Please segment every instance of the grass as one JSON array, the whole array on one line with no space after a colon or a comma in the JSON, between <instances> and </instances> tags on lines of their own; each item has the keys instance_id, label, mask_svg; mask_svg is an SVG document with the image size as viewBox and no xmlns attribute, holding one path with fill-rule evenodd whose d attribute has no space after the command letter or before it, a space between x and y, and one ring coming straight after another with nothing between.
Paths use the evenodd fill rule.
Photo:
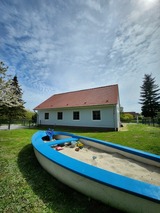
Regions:
<instances>
[{"instance_id":1,"label":"grass","mask_svg":"<svg viewBox=\"0 0 160 213\"><path fill-rule=\"evenodd\" d=\"M85 196L58 181L50 175L40 166L35 157L31 143L31 137L38 129L19 129L17 130L4 130L0 131L0 166L1 170L0 177L1 198L0 207L0 212L7 213L23 212L42 213L84 213L98 213L111 212L120 213L120 211ZM55 130L63 130L104 140L136 148L156 154L160 154L160 145L159 141L160 137L160 128L158 128L142 125L127 125L128 131L112 132L91 132L74 129L55 128Z\"/></svg>"},{"instance_id":2,"label":"grass","mask_svg":"<svg viewBox=\"0 0 160 213\"><path fill-rule=\"evenodd\" d=\"M160 128L158 127L154 127L146 125L140 124L128 124L127 127L126 131L115 132L111 132L105 133L106 132L100 133L95 132L91 133L84 133L84 135L95 138L115 143L126 146L141 150L155 154L160 155Z\"/></svg>"}]
</instances>

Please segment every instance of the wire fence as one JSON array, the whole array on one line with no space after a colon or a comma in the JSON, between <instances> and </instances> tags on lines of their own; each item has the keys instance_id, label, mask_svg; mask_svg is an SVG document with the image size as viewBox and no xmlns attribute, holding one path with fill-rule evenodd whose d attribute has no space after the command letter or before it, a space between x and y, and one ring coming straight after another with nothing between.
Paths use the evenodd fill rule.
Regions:
<instances>
[{"instance_id":1,"label":"wire fence","mask_svg":"<svg viewBox=\"0 0 160 213\"><path fill-rule=\"evenodd\" d=\"M36 122L35 124L32 120L24 119L20 119L18 120L12 120L10 123L11 125L15 124L13 125L19 125L29 127L36 126ZM9 125L9 122L8 120L4 119L0 119L0 126L5 125Z\"/></svg>"}]
</instances>

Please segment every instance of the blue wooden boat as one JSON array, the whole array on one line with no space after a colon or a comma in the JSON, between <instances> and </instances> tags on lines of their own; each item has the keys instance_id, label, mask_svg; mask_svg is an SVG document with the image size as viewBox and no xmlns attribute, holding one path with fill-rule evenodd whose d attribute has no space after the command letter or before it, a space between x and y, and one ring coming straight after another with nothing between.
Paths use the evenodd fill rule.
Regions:
<instances>
[{"instance_id":1,"label":"blue wooden boat","mask_svg":"<svg viewBox=\"0 0 160 213\"><path fill-rule=\"evenodd\" d=\"M160 178L160 156L134 149L95 139L64 132L48 130L49 131L37 131L32 137L32 143L36 157L43 168L60 181L88 196L98 200L106 204L127 212L156 213L160 213L160 186L159 181L157 184L149 183L119 174L115 173L80 160L67 155L58 150L64 149L67 146L71 146L78 143L85 147L85 146L94 147L94 148L110 154L116 153L129 160L136 160L138 164L140 163L152 166L157 170L157 174ZM78 154L75 150L76 148L71 149ZM93 161L95 160L96 156L93 156Z\"/></svg>"}]
</instances>

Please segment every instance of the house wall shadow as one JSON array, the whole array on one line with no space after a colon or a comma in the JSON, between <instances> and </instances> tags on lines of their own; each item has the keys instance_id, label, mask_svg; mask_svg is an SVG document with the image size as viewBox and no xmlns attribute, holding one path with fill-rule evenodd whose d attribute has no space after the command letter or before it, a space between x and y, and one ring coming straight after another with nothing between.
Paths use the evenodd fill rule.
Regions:
<instances>
[{"instance_id":1,"label":"house wall shadow","mask_svg":"<svg viewBox=\"0 0 160 213\"><path fill-rule=\"evenodd\" d=\"M34 152L33 148L31 144L27 144L29 145L24 146L19 153L18 158L18 165L19 169L23 175L23 176L34 192L43 202L44 203L54 212L64 213L73 212L81 213L82 212L88 213L90 212L95 213L99 213L99 212L101 208L101 213L105 212L120 213L120 211L115 209L100 202L90 199L84 195L74 190L60 182L53 177L49 174L41 167L36 158Z\"/></svg>"}]
</instances>

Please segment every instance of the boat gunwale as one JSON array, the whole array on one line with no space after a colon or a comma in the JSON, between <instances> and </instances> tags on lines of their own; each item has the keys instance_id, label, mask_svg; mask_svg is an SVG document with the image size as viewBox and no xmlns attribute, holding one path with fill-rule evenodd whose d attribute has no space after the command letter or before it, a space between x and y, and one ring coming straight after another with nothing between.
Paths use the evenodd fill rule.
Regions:
<instances>
[{"instance_id":1,"label":"boat gunwale","mask_svg":"<svg viewBox=\"0 0 160 213\"><path fill-rule=\"evenodd\" d=\"M105 185L125 192L144 198L155 202L160 204L160 187L155 185L151 184L128 177L96 167L63 154L53 149L51 149L51 145L53 145L54 141L44 143L44 142L41 138L47 134L45 131L39 131L32 136L32 144L35 149L46 158L62 167L71 171L77 174L85 177ZM116 144L112 144L111 142L105 142L97 139L81 136L80 136L65 132L61 132L55 131L53 135L60 135L72 137L77 139L83 139L95 142L104 145L123 151L146 158L156 161L160 162L160 156L153 154L134 149ZM41 137L35 143L35 139L41 132ZM56 144L58 144L58 140L56 140ZM107 174L107 180L105 179ZM93 176L94 173L94 178Z\"/></svg>"}]
</instances>

